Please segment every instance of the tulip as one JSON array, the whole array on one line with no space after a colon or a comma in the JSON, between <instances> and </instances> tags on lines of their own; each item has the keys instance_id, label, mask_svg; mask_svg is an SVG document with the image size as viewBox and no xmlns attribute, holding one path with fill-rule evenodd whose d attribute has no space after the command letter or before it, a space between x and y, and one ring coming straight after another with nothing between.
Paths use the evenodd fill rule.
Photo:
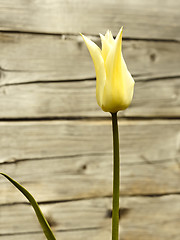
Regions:
<instances>
[{"instance_id":1,"label":"tulip","mask_svg":"<svg viewBox=\"0 0 180 240\"><path fill-rule=\"evenodd\" d=\"M108 30L104 36L100 34L102 45L102 51L95 43L85 36L81 34L85 42L94 63L96 74L96 98L99 106L106 112L110 112L112 115L113 147L113 193L112 216L112 240L119 240L119 197L120 169L119 146L119 134L117 116L118 111L126 109L130 104L132 100L134 88L134 81L126 66L122 53L122 28L121 28L116 38L114 39L111 32Z\"/></svg>"},{"instance_id":2,"label":"tulip","mask_svg":"<svg viewBox=\"0 0 180 240\"><path fill-rule=\"evenodd\" d=\"M131 75L128 70L121 51L122 47L122 28L121 28L116 38L114 39L111 32L108 30L104 36L100 34L102 45L102 50L92 41L88 38L86 36L82 35L94 63L96 75L96 97L98 105L102 108L103 111L108 112L114 113L127 108L130 104L132 100L134 88L134 81Z\"/></svg>"}]
</instances>

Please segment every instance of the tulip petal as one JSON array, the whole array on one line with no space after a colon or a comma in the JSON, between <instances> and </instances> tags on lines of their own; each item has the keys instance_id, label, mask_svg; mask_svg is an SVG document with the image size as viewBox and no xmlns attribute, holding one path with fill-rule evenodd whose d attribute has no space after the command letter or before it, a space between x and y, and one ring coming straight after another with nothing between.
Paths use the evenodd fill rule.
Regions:
<instances>
[{"instance_id":1,"label":"tulip petal","mask_svg":"<svg viewBox=\"0 0 180 240\"><path fill-rule=\"evenodd\" d=\"M105 39L110 43L108 44L114 45L114 41L115 42L112 34L110 30L107 30L107 31L105 35Z\"/></svg>"},{"instance_id":2,"label":"tulip petal","mask_svg":"<svg viewBox=\"0 0 180 240\"><path fill-rule=\"evenodd\" d=\"M104 66L104 62L101 49L92 41L88 38L85 36L81 34L81 35L83 38L89 51L93 61L96 73L96 96L98 104L101 108L102 104L103 94L105 81L106 77L105 67Z\"/></svg>"},{"instance_id":3,"label":"tulip petal","mask_svg":"<svg viewBox=\"0 0 180 240\"><path fill-rule=\"evenodd\" d=\"M135 82L127 68L127 66L125 62L122 53L121 56L121 61L122 67L121 76L123 84L122 92L120 88L119 94L123 93L122 98L124 98L119 101L122 101L121 106L122 104L122 109L120 110L126 109L130 104L132 100L134 90L134 86Z\"/></svg>"},{"instance_id":4,"label":"tulip petal","mask_svg":"<svg viewBox=\"0 0 180 240\"><path fill-rule=\"evenodd\" d=\"M115 50L114 62L113 77L114 78L113 80L116 87L116 85L118 86L117 90L117 94L122 97L117 98L119 99L119 104L121 104L121 110L126 109L130 104L132 100L133 95L134 87L135 82L127 68L127 67L122 54L122 35L123 27L122 27L119 32L115 40ZM116 83L118 82L119 84Z\"/></svg>"},{"instance_id":5,"label":"tulip petal","mask_svg":"<svg viewBox=\"0 0 180 240\"><path fill-rule=\"evenodd\" d=\"M133 94L134 82L134 81L131 75L128 70L124 60L121 52L122 42L122 28L121 28L115 40L115 43L108 55L106 61L105 65L106 71L106 81L104 89L103 98L103 104L102 109L105 111L112 112L116 112L120 110L122 110L128 107L131 102Z\"/></svg>"},{"instance_id":6,"label":"tulip petal","mask_svg":"<svg viewBox=\"0 0 180 240\"><path fill-rule=\"evenodd\" d=\"M112 46L106 38L101 34L100 34L102 46L102 56L104 60L105 63L108 54Z\"/></svg>"}]
</instances>

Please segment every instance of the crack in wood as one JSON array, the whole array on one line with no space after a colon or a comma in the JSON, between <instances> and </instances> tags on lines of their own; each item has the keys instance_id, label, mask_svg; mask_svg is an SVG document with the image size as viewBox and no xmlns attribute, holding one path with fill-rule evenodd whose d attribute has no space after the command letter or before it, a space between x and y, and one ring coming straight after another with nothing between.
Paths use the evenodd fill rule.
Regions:
<instances>
[{"instance_id":1,"label":"crack in wood","mask_svg":"<svg viewBox=\"0 0 180 240\"><path fill-rule=\"evenodd\" d=\"M74 117L76 116L68 117L49 116L43 117L23 117L15 118L17 117L7 118L0 118L0 122L35 122L39 121L37 122L45 121L43 122L50 121L90 121L88 122L95 121L109 121L111 120L111 116L109 114L109 117L98 117L80 116ZM149 117L143 116L120 116L122 117L118 120L121 122L122 121L135 121L147 121L160 120L164 121L169 120L179 120L180 118L179 116L147 116Z\"/></svg>"},{"instance_id":2,"label":"crack in wood","mask_svg":"<svg viewBox=\"0 0 180 240\"><path fill-rule=\"evenodd\" d=\"M102 156L105 154L103 153L89 153L85 154L81 154L67 155L52 156L46 157L29 158L21 158L23 159L14 158L8 159L0 162L0 165L15 164L17 164L21 162L30 161L47 160L53 160L68 158L80 158L90 156ZM87 167L87 165L83 165L81 168L85 170ZM110 154L106 153L106 157L107 155L112 156L111 152Z\"/></svg>"},{"instance_id":3,"label":"crack in wood","mask_svg":"<svg viewBox=\"0 0 180 240\"><path fill-rule=\"evenodd\" d=\"M85 78L81 79L72 79L68 80L70 79L58 80L46 80L48 81L41 80L43 81L39 80L37 81L21 82L10 83L4 84L0 84L0 88L4 87L15 86L23 85L38 84L48 84L57 83L55 84L60 83L68 83L66 82L70 83L75 82L92 81L94 81L97 79L93 78ZM24 72L28 72L26 71L21 71ZM1 74L1 70L0 68L0 72ZM13 70L12 71L13 73Z\"/></svg>"},{"instance_id":4,"label":"crack in wood","mask_svg":"<svg viewBox=\"0 0 180 240\"><path fill-rule=\"evenodd\" d=\"M76 228L72 229L74 228L70 229L58 229L54 231L54 233L59 232L70 232L85 231L90 231L102 229L101 227L89 227L85 228ZM6 236L15 236L22 235L37 234L42 234L42 231L25 231L27 232L22 232L8 233L4 233L2 234L1 232L0 237L3 236L1 237Z\"/></svg>"},{"instance_id":5,"label":"crack in wood","mask_svg":"<svg viewBox=\"0 0 180 240\"><path fill-rule=\"evenodd\" d=\"M147 165L145 164L155 165L163 163L166 163L173 160L174 160L175 162L176 158L170 159L172 158L162 159L158 160L158 159L152 161L147 159L146 157L141 155L142 156L140 156L143 161L142 163L142 161L132 162L127 163L125 162L122 163L123 166L127 166L138 165L145 165L143 164Z\"/></svg>"},{"instance_id":6,"label":"crack in wood","mask_svg":"<svg viewBox=\"0 0 180 240\"><path fill-rule=\"evenodd\" d=\"M1 33L19 34L36 35L56 36L59 38L64 39L73 39L71 38L79 39L79 33L69 33L63 32L65 33L48 32L44 32L38 31L40 32L31 31L13 30L11 30L1 29L0 32ZM156 38L147 38L139 37L141 38L131 37L123 37L123 40L128 41L140 41L157 42L166 42L173 43L171 42L180 43L180 40L178 39L174 39L168 38L170 39ZM93 37L99 39L101 39L100 38L99 34L95 34L91 33L92 34L88 34L84 32L82 33L89 37ZM112 36L115 38L116 36L117 35Z\"/></svg>"},{"instance_id":7,"label":"crack in wood","mask_svg":"<svg viewBox=\"0 0 180 240\"><path fill-rule=\"evenodd\" d=\"M11 233L0 233L0 237L11 236L26 235L24 236L31 234L42 234L42 231L29 231L31 232L27 231L25 232L17 232L13 233L15 232Z\"/></svg>"},{"instance_id":8,"label":"crack in wood","mask_svg":"<svg viewBox=\"0 0 180 240\"><path fill-rule=\"evenodd\" d=\"M60 200L39 201L38 202L39 206L46 205L56 204L60 203L77 202L93 200L98 199L112 199L112 195L110 196L92 197L77 198ZM163 192L165 193L161 193L143 194L121 194L121 197L124 198L135 198L133 197L140 198L150 198L148 199L155 198L160 198L168 196L179 196L180 194L180 192ZM6 203L0 204L0 209L1 207L10 206L23 205L27 205L31 206L32 205L28 202L20 201L22 202L18 202ZM120 214L125 215L131 210L128 208L121 208L120 210ZM111 218L112 216L112 211L111 209L107 209L106 213L105 218Z\"/></svg>"},{"instance_id":9,"label":"crack in wood","mask_svg":"<svg viewBox=\"0 0 180 240\"><path fill-rule=\"evenodd\" d=\"M153 77L148 77L146 76L142 74L140 76L139 74L137 78L140 78L135 80L137 81L141 81L144 80L144 84L145 83L149 81L159 81L164 80L162 81L166 80L175 79L179 79L180 77L180 75L168 76ZM146 77L144 78L143 79L144 76Z\"/></svg>"},{"instance_id":10,"label":"crack in wood","mask_svg":"<svg viewBox=\"0 0 180 240\"><path fill-rule=\"evenodd\" d=\"M77 78L79 79L75 79L53 80L46 80L48 81L41 80L35 81L19 82L3 84L0 84L0 88L4 87L24 85L35 84L41 84L64 83L80 82L87 81L96 81L96 78L85 78L81 79ZM152 77L147 77L147 73L146 75L142 74L137 74L139 75L133 75L133 78L134 76L136 82L142 81L143 80L144 82L153 81L165 80L176 79L180 78L180 75L168 76ZM28 71L22 70L8 70L1 67L0 68L0 77L1 79L2 72L28 72ZM33 72L31 71L29 71L29 72Z\"/></svg>"}]
</instances>

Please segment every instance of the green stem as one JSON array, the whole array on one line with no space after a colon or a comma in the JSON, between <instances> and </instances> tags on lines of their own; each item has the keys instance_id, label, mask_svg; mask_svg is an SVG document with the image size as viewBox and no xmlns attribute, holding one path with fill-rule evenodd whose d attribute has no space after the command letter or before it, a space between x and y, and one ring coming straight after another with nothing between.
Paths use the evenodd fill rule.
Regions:
<instances>
[{"instance_id":1,"label":"green stem","mask_svg":"<svg viewBox=\"0 0 180 240\"><path fill-rule=\"evenodd\" d=\"M119 238L119 197L119 171L120 173L119 164L119 141L118 128L117 117L117 113L112 113L112 121L113 139L113 160L114 158L113 165L113 200L112 219L112 240L118 240Z\"/></svg>"}]
</instances>

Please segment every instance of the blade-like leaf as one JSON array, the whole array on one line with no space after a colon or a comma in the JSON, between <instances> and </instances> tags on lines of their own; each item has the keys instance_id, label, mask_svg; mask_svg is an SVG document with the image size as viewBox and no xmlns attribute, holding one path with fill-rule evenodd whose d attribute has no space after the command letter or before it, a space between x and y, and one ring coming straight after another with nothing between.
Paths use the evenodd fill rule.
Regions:
<instances>
[{"instance_id":1,"label":"blade-like leaf","mask_svg":"<svg viewBox=\"0 0 180 240\"><path fill-rule=\"evenodd\" d=\"M43 230L45 235L48 240L56 240L56 239L50 227L41 210L38 205L38 204L32 195L22 186L17 182L7 175L3 173L0 173L2 175L8 179L15 187L19 189L22 193L29 201L34 209L35 212Z\"/></svg>"}]
</instances>

